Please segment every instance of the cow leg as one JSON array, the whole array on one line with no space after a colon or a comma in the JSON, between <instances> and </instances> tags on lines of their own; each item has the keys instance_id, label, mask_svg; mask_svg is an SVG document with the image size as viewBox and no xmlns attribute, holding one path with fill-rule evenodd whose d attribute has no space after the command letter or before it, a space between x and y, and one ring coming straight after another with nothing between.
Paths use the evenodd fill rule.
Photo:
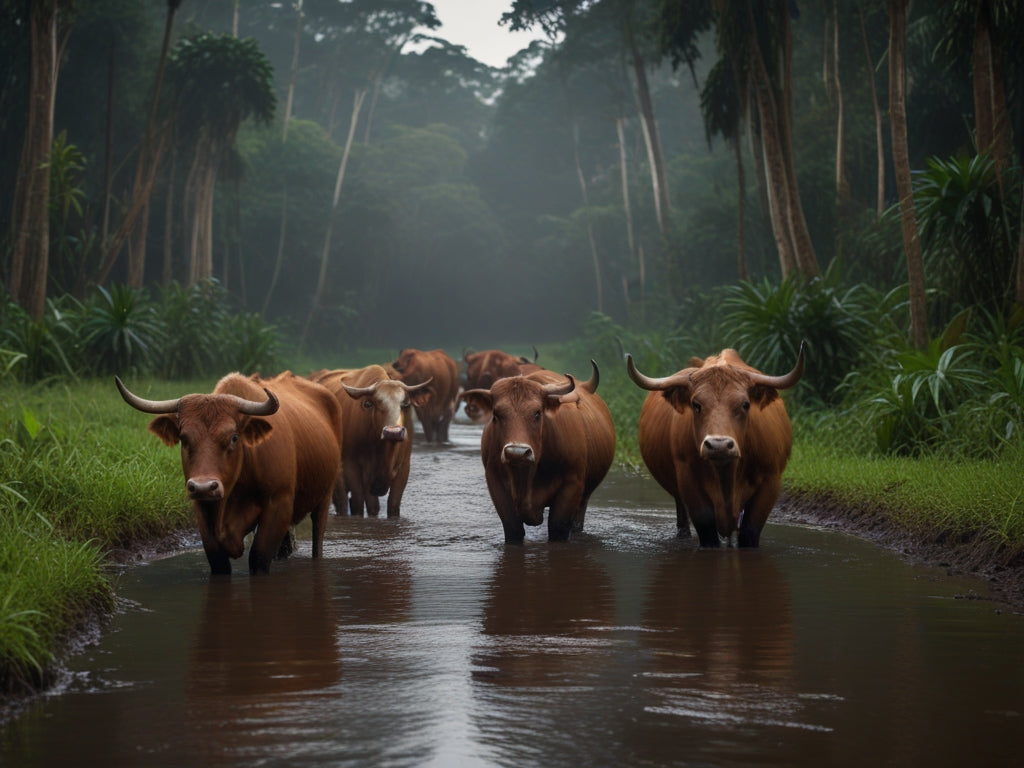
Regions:
<instances>
[{"instance_id":1,"label":"cow leg","mask_svg":"<svg viewBox=\"0 0 1024 768\"><path fill-rule=\"evenodd\" d=\"M689 539L691 537L691 533L688 516L685 506L680 499L676 498L677 537Z\"/></svg>"},{"instance_id":2,"label":"cow leg","mask_svg":"<svg viewBox=\"0 0 1024 768\"><path fill-rule=\"evenodd\" d=\"M291 504L283 505L279 503L270 505L264 510L257 528L249 553L249 569L251 574L262 573L269 573L271 562L289 531L290 522L292 518Z\"/></svg>"},{"instance_id":3,"label":"cow leg","mask_svg":"<svg viewBox=\"0 0 1024 768\"><path fill-rule=\"evenodd\" d=\"M503 525L506 544L512 544L521 545L525 537L525 527L521 519L517 517L512 519L502 518Z\"/></svg>"},{"instance_id":4,"label":"cow leg","mask_svg":"<svg viewBox=\"0 0 1024 768\"><path fill-rule=\"evenodd\" d=\"M295 551L295 541L294 530L290 527L283 538L274 559L287 559Z\"/></svg>"},{"instance_id":5,"label":"cow leg","mask_svg":"<svg viewBox=\"0 0 1024 768\"><path fill-rule=\"evenodd\" d=\"M335 514L340 515L346 514L348 510L348 492L345 484L343 480L339 479L336 484L332 494L332 499L335 509Z\"/></svg>"},{"instance_id":6,"label":"cow leg","mask_svg":"<svg viewBox=\"0 0 1024 768\"><path fill-rule=\"evenodd\" d=\"M759 537L768 517L776 502L781 490L781 478L767 479L744 505L741 521L738 532L737 541L737 546L755 548L759 547Z\"/></svg>"},{"instance_id":7,"label":"cow leg","mask_svg":"<svg viewBox=\"0 0 1024 768\"><path fill-rule=\"evenodd\" d=\"M325 499L311 514L312 528L312 558L320 558L322 555L324 534L326 530L330 504L329 500Z\"/></svg>"},{"instance_id":8,"label":"cow leg","mask_svg":"<svg viewBox=\"0 0 1024 768\"><path fill-rule=\"evenodd\" d=\"M349 507L349 513L353 515L362 516L366 500L361 490L357 490L353 487L350 492Z\"/></svg>"},{"instance_id":9,"label":"cow leg","mask_svg":"<svg viewBox=\"0 0 1024 768\"><path fill-rule=\"evenodd\" d=\"M211 570L211 574L224 575L230 575L231 571L230 559L228 555L218 548L214 550L206 548L205 551Z\"/></svg>"},{"instance_id":10,"label":"cow leg","mask_svg":"<svg viewBox=\"0 0 1024 768\"><path fill-rule=\"evenodd\" d=\"M380 511L380 498L371 493L366 496L365 502L367 515L377 517Z\"/></svg>"},{"instance_id":11,"label":"cow leg","mask_svg":"<svg viewBox=\"0 0 1024 768\"><path fill-rule=\"evenodd\" d=\"M400 516L400 507L404 492L407 485L410 471L410 464L407 460L403 466L399 468L391 482L387 502L387 517L396 517Z\"/></svg>"},{"instance_id":12,"label":"cow leg","mask_svg":"<svg viewBox=\"0 0 1024 768\"><path fill-rule=\"evenodd\" d=\"M549 541L568 541L573 531L582 530L587 498L583 493L582 485L567 480L563 484L555 498L550 505L548 520Z\"/></svg>"}]
</instances>

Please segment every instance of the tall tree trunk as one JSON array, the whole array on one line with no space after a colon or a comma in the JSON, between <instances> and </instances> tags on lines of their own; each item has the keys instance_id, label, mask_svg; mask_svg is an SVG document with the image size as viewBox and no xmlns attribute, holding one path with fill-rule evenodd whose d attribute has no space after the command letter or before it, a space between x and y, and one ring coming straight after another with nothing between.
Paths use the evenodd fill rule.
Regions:
<instances>
[{"instance_id":1,"label":"tall tree trunk","mask_svg":"<svg viewBox=\"0 0 1024 768\"><path fill-rule=\"evenodd\" d=\"M858 2L858 9L869 82L874 114L876 141L876 219L881 219L885 209L885 161L882 114L878 99L875 78L875 67L870 51L862 7Z\"/></svg>"},{"instance_id":2,"label":"tall tree trunk","mask_svg":"<svg viewBox=\"0 0 1024 768\"><path fill-rule=\"evenodd\" d=\"M666 235L670 210L670 200L665 162L646 73L645 63L636 43L631 23L627 23L627 42L636 84L636 94L651 171L653 193L657 223L662 236Z\"/></svg>"},{"instance_id":3,"label":"tall tree trunk","mask_svg":"<svg viewBox=\"0 0 1024 768\"><path fill-rule=\"evenodd\" d=\"M616 130L618 143L623 207L625 218L629 264L638 259L638 265L640 281L640 300L643 301L645 296L645 271L642 252L638 252L635 243L634 228L629 191L628 169L624 130L624 118L620 116L616 120Z\"/></svg>"},{"instance_id":4,"label":"tall tree trunk","mask_svg":"<svg viewBox=\"0 0 1024 768\"><path fill-rule=\"evenodd\" d=\"M792 136L792 100L792 42L790 20L790 0L778 0L776 5L778 24L782 34L782 60L781 93L775 93L776 101L782 106L778 111L779 138L783 156L783 167L785 174L785 182L788 188L786 216L789 224L797 266L802 275L809 278L820 274L815 252L802 207L796 175L796 167Z\"/></svg>"},{"instance_id":5,"label":"tall tree trunk","mask_svg":"<svg viewBox=\"0 0 1024 768\"><path fill-rule=\"evenodd\" d=\"M101 244L107 241L109 229L112 181L113 153L113 111L115 88L115 60L116 40L111 42L108 62L107 85L107 97L105 123L104 168L102 187L103 193L103 203L100 240Z\"/></svg>"},{"instance_id":6,"label":"tall tree trunk","mask_svg":"<svg viewBox=\"0 0 1024 768\"><path fill-rule=\"evenodd\" d=\"M289 125L293 107L295 86L299 61L303 12L302 10L303 0L296 0L296 26L293 44L293 53L291 63L285 108L283 116L282 143L287 141Z\"/></svg>"},{"instance_id":7,"label":"tall tree trunk","mask_svg":"<svg viewBox=\"0 0 1024 768\"><path fill-rule=\"evenodd\" d=\"M745 171L742 156L742 147L740 135L736 135L731 142L734 151L737 170L737 274L738 280L743 281L747 280L749 276L746 258L745 235L745 196L746 190Z\"/></svg>"},{"instance_id":8,"label":"tall tree trunk","mask_svg":"<svg viewBox=\"0 0 1024 768\"><path fill-rule=\"evenodd\" d=\"M157 169L164 150L164 132L157 130L157 115L163 79L176 10L183 0L168 0L161 51L155 80L154 91L149 113L140 146L138 159L129 205L121 224L109 242L104 244L104 254L97 279L98 284L105 282L125 242L131 235L140 215L148 210L148 202L155 180Z\"/></svg>"},{"instance_id":9,"label":"tall tree trunk","mask_svg":"<svg viewBox=\"0 0 1024 768\"><path fill-rule=\"evenodd\" d=\"M12 221L14 227L9 288L13 299L37 322L42 319L45 309L49 247L49 226L50 162L53 140L53 111L58 69L57 40L58 3L54 0L38 0L32 3L30 25L31 55L29 110L14 199Z\"/></svg>"},{"instance_id":10,"label":"tall tree trunk","mask_svg":"<svg viewBox=\"0 0 1024 768\"><path fill-rule=\"evenodd\" d=\"M843 222L848 218L850 211L850 185L847 177L844 156L844 103L841 79L839 69L840 61L838 0L833 0L833 13L834 17L832 55L832 85L836 100L837 112L836 146L835 159L836 197L836 208L839 221Z\"/></svg>"},{"instance_id":11,"label":"tall tree trunk","mask_svg":"<svg viewBox=\"0 0 1024 768\"><path fill-rule=\"evenodd\" d=\"M756 101L769 211L769 215L780 261L780 267L783 278L789 276L797 267L792 235L787 215L789 190L785 177L783 152L780 143L776 108L771 92L771 85L759 53L753 46L749 52L753 82L752 92Z\"/></svg>"},{"instance_id":12,"label":"tall tree trunk","mask_svg":"<svg viewBox=\"0 0 1024 768\"><path fill-rule=\"evenodd\" d=\"M578 124L574 119L573 124L573 150L575 166L580 187L589 246L592 259L592 266L594 271L597 311L603 314L603 279L599 256L593 229L590 212L588 188L579 153L579 145Z\"/></svg>"},{"instance_id":13,"label":"tall tree trunk","mask_svg":"<svg viewBox=\"0 0 1024 768\"><path fill-rule=\"evenodd\" d=\"M174 204L175 182L177 163L177 152L172 151L168 174L167 189L165 201L164 220L162 269L161 278L162 282L165 286L170 284L173 278L173 266Z\"/></svg>"},{"instance_id":14,"label":"tall tree trunk","mask_svg":"<svg viewBox=\"0 0 1024 768\"><path fill-rule=\"evenodd\" d=\"M915 348L923 349L927 346L928 338L923 258L915 214L909 157L905 100L906 96L905 47L909 0L888 0L890 32L889 37L889 106L895 177L901 213L901 227L907 266L910 294L911 340Z\"/></svg>"},{"instance_id":15,"label":"tall tree trunk","mask_svg":"<svg viewBox=\"0 0 1024 768\"><path fill-rule=\"evenodd\" d=\"M320 267L314 294L301 337L300 346L304 345L314 316L318 312L326 282L329 255L334 223L339 205L341 191L347 165L363 102L367 93L367 89L356 89L354 96L350 124L336 180L333 196L332 205L327 224L323 249L321 254Z\"/></svg>"},{"instance_id":16,"label":"tall tree trunk","mask_svg":"<svg viewBox=\"0 0 1024 768\"><path fill-rule=\"evenodd\" d=\"M288 180L286 175L282 182L282 203L280 219L278 245L272 275L263 304L260 314L265 318L283 265L285 248L288 212ZM303 0L296 0L296 27L293 45L293 52L282 132L282 147L287 141L299 61L303 12L302 11Z\"/></svg>"}]
</instances>

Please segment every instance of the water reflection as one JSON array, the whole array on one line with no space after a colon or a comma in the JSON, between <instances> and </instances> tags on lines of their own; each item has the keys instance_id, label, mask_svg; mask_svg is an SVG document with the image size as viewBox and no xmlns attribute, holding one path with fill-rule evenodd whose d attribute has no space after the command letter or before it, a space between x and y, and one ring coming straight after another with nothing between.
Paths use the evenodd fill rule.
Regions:
<instances>
[{"instance_id":1,"label":"water reflection","mask_svg":"<svg viewBox=\"0 0 1024 768\"><path fill-rule=\"evenodd\" d=\"M615 642L610 631L615 626L615 591L606 570L584 546L532 542L526 547L506 547L498 560L486 589L480 638L473 653L474 722L487 753L500 765L518 765L603 764L603 745L578 737L588 729L579 725L607 714L602 699L606 672L614 668Z\"/></svg>"},{"instance_id":2,"label":"water reflection","mask_svg":"<svg viewBox=\"0 0 1024 768\"><path fill-rule=\"evenodd\" d=\"M208 755L261 755L280 740L280 730L303 726L310 703L341 679L342 667L335 644L336 621L329 596L329 579L320 562L311 562L308 568L282 569L271 578L212 578L203 587L204 597L194 637L186 682L186 714L190 733Z\"/></svg>"},{"instance_id":3,"label":"water reflection","mask_svg":"<svg viewBox=\"0 0 1024 768\"><path fill-rule=\"evenodd\" d=\"M952 599L953 594L984 590L984 584L964 585L850 537L775 523L760 550L703 551L673 536L672 515L644 478L614 474L592 501L587 533L565 545L529 538L523 547L505 547L486 491L476 438L455 423L450 446L418 449L401 519L331 517L321 561L300 556L277 564L269 578L209 579L201 550L132 569L122 578L118 591L131 607L116 618L99 645L74 660L66 692L40 702L0 732L0 765L33 768L88 762L115 766L525 766L717 766L1010 765L1020 761L1012 734L1024 711L1024 618L995 613L989 603Z\"/></svg>"},{"instance_id":4,"label":"water reflection","mask_svg":"<svg viewBox=\"0 0 1024 768\"><path fill-rule=\"evenodd\" d=\"M649 581L644 602L642 643L650 650L652 661L651 675L663 678L698 678L703 686L725 689L737 685L784 685L791 676L794 652L793 614L789 586L769 551L735 550L718 552L692 549L667 553L651 563Z\"/></svg>"}]
</instances>

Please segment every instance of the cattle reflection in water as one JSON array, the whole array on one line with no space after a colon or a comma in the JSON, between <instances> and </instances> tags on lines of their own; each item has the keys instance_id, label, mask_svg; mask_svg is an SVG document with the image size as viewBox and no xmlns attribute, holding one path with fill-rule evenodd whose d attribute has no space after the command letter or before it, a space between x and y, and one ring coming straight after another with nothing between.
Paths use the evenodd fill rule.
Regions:
<instances>
[{"instance_id":1,"label":"cattle reflection in water","mask_svg":"<svg viewBox=\"0 0 1024 768\"><path fill-rule=\"evenodd\" d=\"M720 689L735 684L778 684L790 677L794 653L793 617L789 587L771 555L755 550L689 551L668 553L652 566L642 614L642 643L651 650L649 673L678 681L684 677L698 678L698 685Z\"/></svg>"},{"instance_id":2,"label":"cattle reflection in water","mask_svg":"<svg viewBox=\"0 0 1024 768\"><path fill-rule=\"evenodd\" d=\"M473 654L474 723L482 744L500 765L604 765L599 745L572 737L582 729L595 696L601 698L602 676L615 667L610 629L615 623L615 592L607 570L585 548L543 545L531 549L506 548L497 564L484 601L480 644Z\"/></svg>"},{"instance_id":3,"label":"cattle reflection in water","mask_svg":"<svg viewBox=\"0 0 1024 768\"><path fill-rule=\"evenodd\" d=\"M482 633L489 638L488 645L474 656L475 677L504 685L525 686L543 685L578 675L587 676L594 663L591 645L605 636L599 631L615 623L614 591L606 570L583 548L546 546L534 552L512 547L503 552L489 585L484 610Z\"/></svg>"},{"instance_id":4,"label":"cattle reflection in water","mask_svg":"<svg viewBox=\"0 0 1024 768\"><path fill-rule=\"evenodd\" d=\"M299 723L309 722L309 701L320 691L326 692L341 679L342 669L336 646L336 618L333 611L326 568L320 563L306 563L303 568L282 569L273 580L213 578L204 587L204 598L192 651L186 687L186 715L190 722L189 733L203 744L203 752L212 755L260 754L261 744L272 746L278 743L277 728L288 727L289 720Z\"/></svg>"}]
</instances>

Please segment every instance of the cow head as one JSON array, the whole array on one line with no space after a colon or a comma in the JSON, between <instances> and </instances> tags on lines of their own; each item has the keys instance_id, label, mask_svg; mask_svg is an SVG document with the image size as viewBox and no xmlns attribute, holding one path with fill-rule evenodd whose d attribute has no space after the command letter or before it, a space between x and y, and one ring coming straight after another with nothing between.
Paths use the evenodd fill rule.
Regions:
<instances>
[{"instance_id":1,"label":"cow head","mask_svg":"<svg viewBox=\"0 0 1024 768\"><path fill-rule=\"evenodd\" d=\"M230 557L240 557L243 546L241 536L228 531L229 522L220 513L242 471L245 447L255 446L267 439L273 429L266 417L278 412L279 400L270 390L264 389L268 400L253 401L229 394L193 394L170 400L157 401L144 399L130 392L116 376L115 381L124 401L139 411L159 415L149 423L149 429L169 447L181 443L181 458L188 496L197 506L211 513L211 527Z\"/></svg>"},{"instance_id":2,"label":"cow head","mask_svg":"<svg viewBox=\"0 0 1024 768\"><path fill-rule=\"evenodd\" d=\"M546 419L564 403L577 400L575 379L567 374L564 378L556 375L559 381L541 381L534 378L518 376L499 379L490 390L476 389L462 393L461 397L467 401L467 407L490 413L491 417L482 436L482 445L485 451L495 454L511 476L511 491L515 505L522 510L530 509L529 494L534 474L541 459ZM537 525L541 519L525 519L526 524Z\"/></svg>"},{"instance_id":3,"label":"cow head","mask_svg":"<svg viewBox=\"0 0 1024 768\"><path fill-rule=\"evenodd\" d=\"M802 342L796 364L790 372L782 376L765 375L745 364L734 350L728 349L703 361L697 358L690 359L691 366L668 377L660 378L647 377L636 369L631 355L627 355L627 373L639 387L651 391L661 391L677 412L691 417L694 437L701 458L716 464L727 464L742 457L743 438L751 412L765 408L778 397L778 390L790 388L799 381L803 374L805 346Z\"/></svg>"},{"instance_id":4,"label":"cow head","mask_svg":"<svg viewBox=\"0 0 1024 768\"><path fill-rule=\"evenodd\" d=\"M401 442L407 438L408 409L412 406L420 407L428 402L431 396L429 388L432 378L412 386L401 381L389 379L381 379L366 387L356 387L342 383L345 392L352 398L361 402L362 409L372 423L374 433L379 435L381 440L388 442Z\"/></svg>"}]
</instances>

